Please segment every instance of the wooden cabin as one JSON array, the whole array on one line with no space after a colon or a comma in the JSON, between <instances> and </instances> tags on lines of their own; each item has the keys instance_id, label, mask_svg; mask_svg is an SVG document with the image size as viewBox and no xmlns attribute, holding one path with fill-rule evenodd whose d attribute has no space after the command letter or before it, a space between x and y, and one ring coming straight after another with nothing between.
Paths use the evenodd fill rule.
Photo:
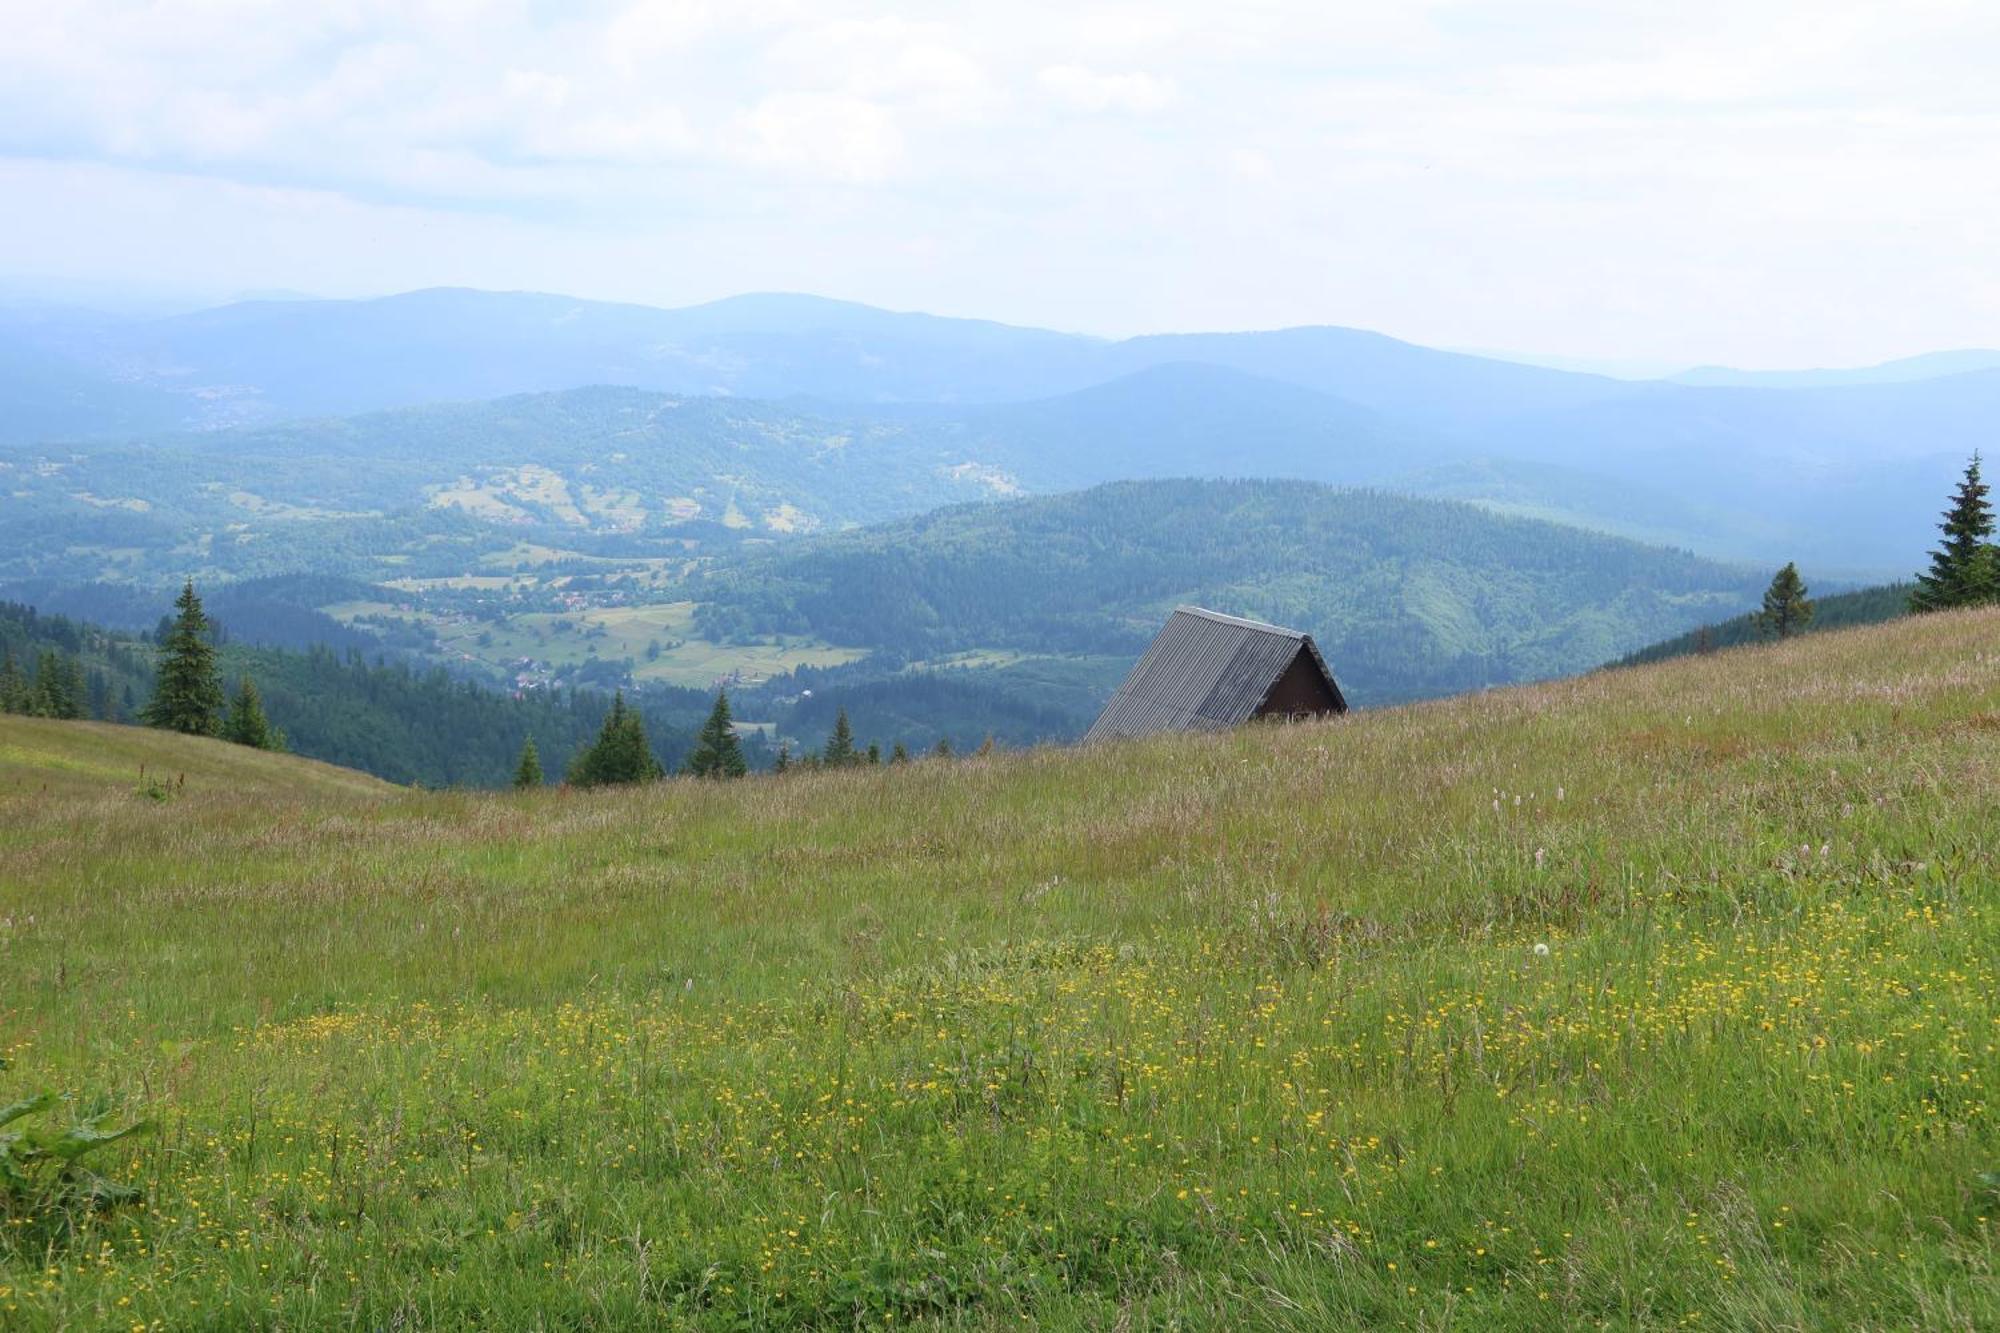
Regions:
<instances>
[{"instance_id":1,"label":"wooden cabin","mask_svg":"<svg viewBox=\"0 0 2000 1333\"><path fill-rule=\"evenodd\" d=\"M1088 733L1086 741L1177 731L1232 727L1257 718L1302 718L1344 713L1348 706L1310 634L1194 607L1178 608L1134 667Z\"/></svg>"}]
</instances>

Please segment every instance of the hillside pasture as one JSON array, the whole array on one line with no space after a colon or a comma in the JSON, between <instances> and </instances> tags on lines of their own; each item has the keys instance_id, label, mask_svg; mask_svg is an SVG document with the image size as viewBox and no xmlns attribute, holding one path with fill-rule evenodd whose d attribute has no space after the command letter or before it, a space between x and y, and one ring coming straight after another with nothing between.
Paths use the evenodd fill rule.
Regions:
<instances>
[{"instance_id":1,"label":"hillside pasture","mask_svg":"<svg viewBox=\"0 0 2000 1333\"><path fill-rule=\"evenodd\" d=\"M397 793L362 803L242 775L239 790L166 803L0 786L1 1099L44 1084L160 1125L99 1163L147 1192L145 1207L0 1227L0 1313L9 1327L1024 1327L1964 1329L2000 1327L2000 922L2000 613L1946 615L1310 724L732 783L517 795Z\"/></svg>"}]
</instances>

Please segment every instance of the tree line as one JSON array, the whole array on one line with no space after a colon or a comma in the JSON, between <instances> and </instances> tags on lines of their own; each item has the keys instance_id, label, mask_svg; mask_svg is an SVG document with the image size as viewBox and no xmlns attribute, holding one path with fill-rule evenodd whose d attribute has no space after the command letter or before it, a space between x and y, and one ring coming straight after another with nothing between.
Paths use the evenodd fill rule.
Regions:
<instances>
[{"instance_id":1,"label":"tree line","mask_svg":"<svg viewBox=\"0 0 2000 1333\"><path fill-rule=\"evenodd\" d=\"M668 773L647 742L643 719L627 705L619 691L596 738L578 752L566 769L566 780L572 785L587 787L647 782L664 778ZM727 691L719 689L710 712L680 770L685 777L724 780L745 777L751 770L735 726ZM796 769L838 769L910 762L911 756L903 743L897 741L885 755L878 742L859 747L844 707L821 749L794 756L786 743L779 747L771 768L777 775ZM546 781L535 742L531 736L524 743L513 782L517 790L541 786ZM940 739L930 753L935 758L949 758L953 753L948 741ZM983 755L994 750L995 741L989 736L977 752Z\"/></svg>"},{"instance_id":2,"label":"tree line","mask_svg":"<svg viewBox=\"0 0 2000 1333\"><path fill-rule=\"evenodd\" d=\"M136 714L137 705L131 679L144 669L138 657L93 629L59 616L44 616L28 605L0 602L0 713L68 720L124 721ZM86 664L87 651L99 661Z\"/></svg>"},{"instance_id":3,"label":"tree line","mask_svg":"<svg viewBox=\"0 0 2000 1333\"><path fill-rule=\"evenodd\" d=\"M1983 481L1981 455L1974 452L1940 519L1941 543L1905 593L1892 586L1845 595L1837 624L1871 623L1902 613L1924 613L2000 603L2000 543L1996 543L1996 521L1988 484ZM1774 575L1763 596L1760 609L1746 618L1759 636L1785 639L1814 625L1818 608L1794 562L1789 562ZM1727 639L1729 626L1704 625L1690 634L1625 658L1626 665L1678 655L1685 640L1697 654L1712 651Z\"/></svg>"}]
</instances>

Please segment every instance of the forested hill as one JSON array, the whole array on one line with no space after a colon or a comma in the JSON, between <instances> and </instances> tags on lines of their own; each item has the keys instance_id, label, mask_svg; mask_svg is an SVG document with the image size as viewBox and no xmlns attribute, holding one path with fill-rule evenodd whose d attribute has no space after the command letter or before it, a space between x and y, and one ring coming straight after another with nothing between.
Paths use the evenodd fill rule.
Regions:
<instances>
[{"instance_id":1,"label":"forested hill","mask_svg":"<svg viewBox=\"0 0 2000 1333\"><path fill-rule=\"evenodd\" d=\"M428 785L503 786L509 779L525 738L533 735L550 778L559 776L567 759L597 732L610 701L602 691L543 690L516 697L453 678L443 671L375 661L321 647L302 653L226 642L217 652L222 675L230 688L245 674L255 681L271 721L296 753L398 782ZM74 708L62 714L92 720L132 722L152 690L154 646L140 636L120 633L10 603L0 603L0 661L9 658L32 681L52 659L75 671ZM678 765L711 701L707 692L651 686L635 695L656 751L667 765ZM761 763L761 742L753 737L749 744Z\"/></svg>"},{"instance_id":2,"label":"forested hill","mask_svg":"<svg viewBox=\"0 0 2000 1333\"><path fill-rule=\"evenodd\" d=\"M1171 481L1110 484L1077 494L955 508L870 529L818 538L735 559L697 581L697 625L712 638L805 632L920 659L972 652L1103 655L1130 661L1175 604L1191 602L1313 631L1357 702L1391 702L1585 670L1674 632L1753 604L1760 578L1689 554L1542 522L1502 517L1473 506L1295 482Z\"/></svg>"}]
</instances>

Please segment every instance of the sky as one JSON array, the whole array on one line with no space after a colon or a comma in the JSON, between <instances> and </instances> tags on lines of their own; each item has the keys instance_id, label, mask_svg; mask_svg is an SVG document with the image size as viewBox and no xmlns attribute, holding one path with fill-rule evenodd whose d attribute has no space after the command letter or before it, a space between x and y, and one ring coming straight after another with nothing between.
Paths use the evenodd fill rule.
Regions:
<instances>
[{"instance_id":1,"label":"sky","mask_svg":"<svg viewBox=\"0 0 2000 1333\"><path fill-rule=\"evenodd\" d=\"M754 290L805 291L896 307L1105 334L1341 323L1436 345L1668 365L1839 366L2000 341L2000 12L1994 0L1284 0L857 4L842 0L0 0L0 282L14 290L150 293L204 301L276 289L343 298L454 284L678 305Z\"/></svg>"}]
</instances>

